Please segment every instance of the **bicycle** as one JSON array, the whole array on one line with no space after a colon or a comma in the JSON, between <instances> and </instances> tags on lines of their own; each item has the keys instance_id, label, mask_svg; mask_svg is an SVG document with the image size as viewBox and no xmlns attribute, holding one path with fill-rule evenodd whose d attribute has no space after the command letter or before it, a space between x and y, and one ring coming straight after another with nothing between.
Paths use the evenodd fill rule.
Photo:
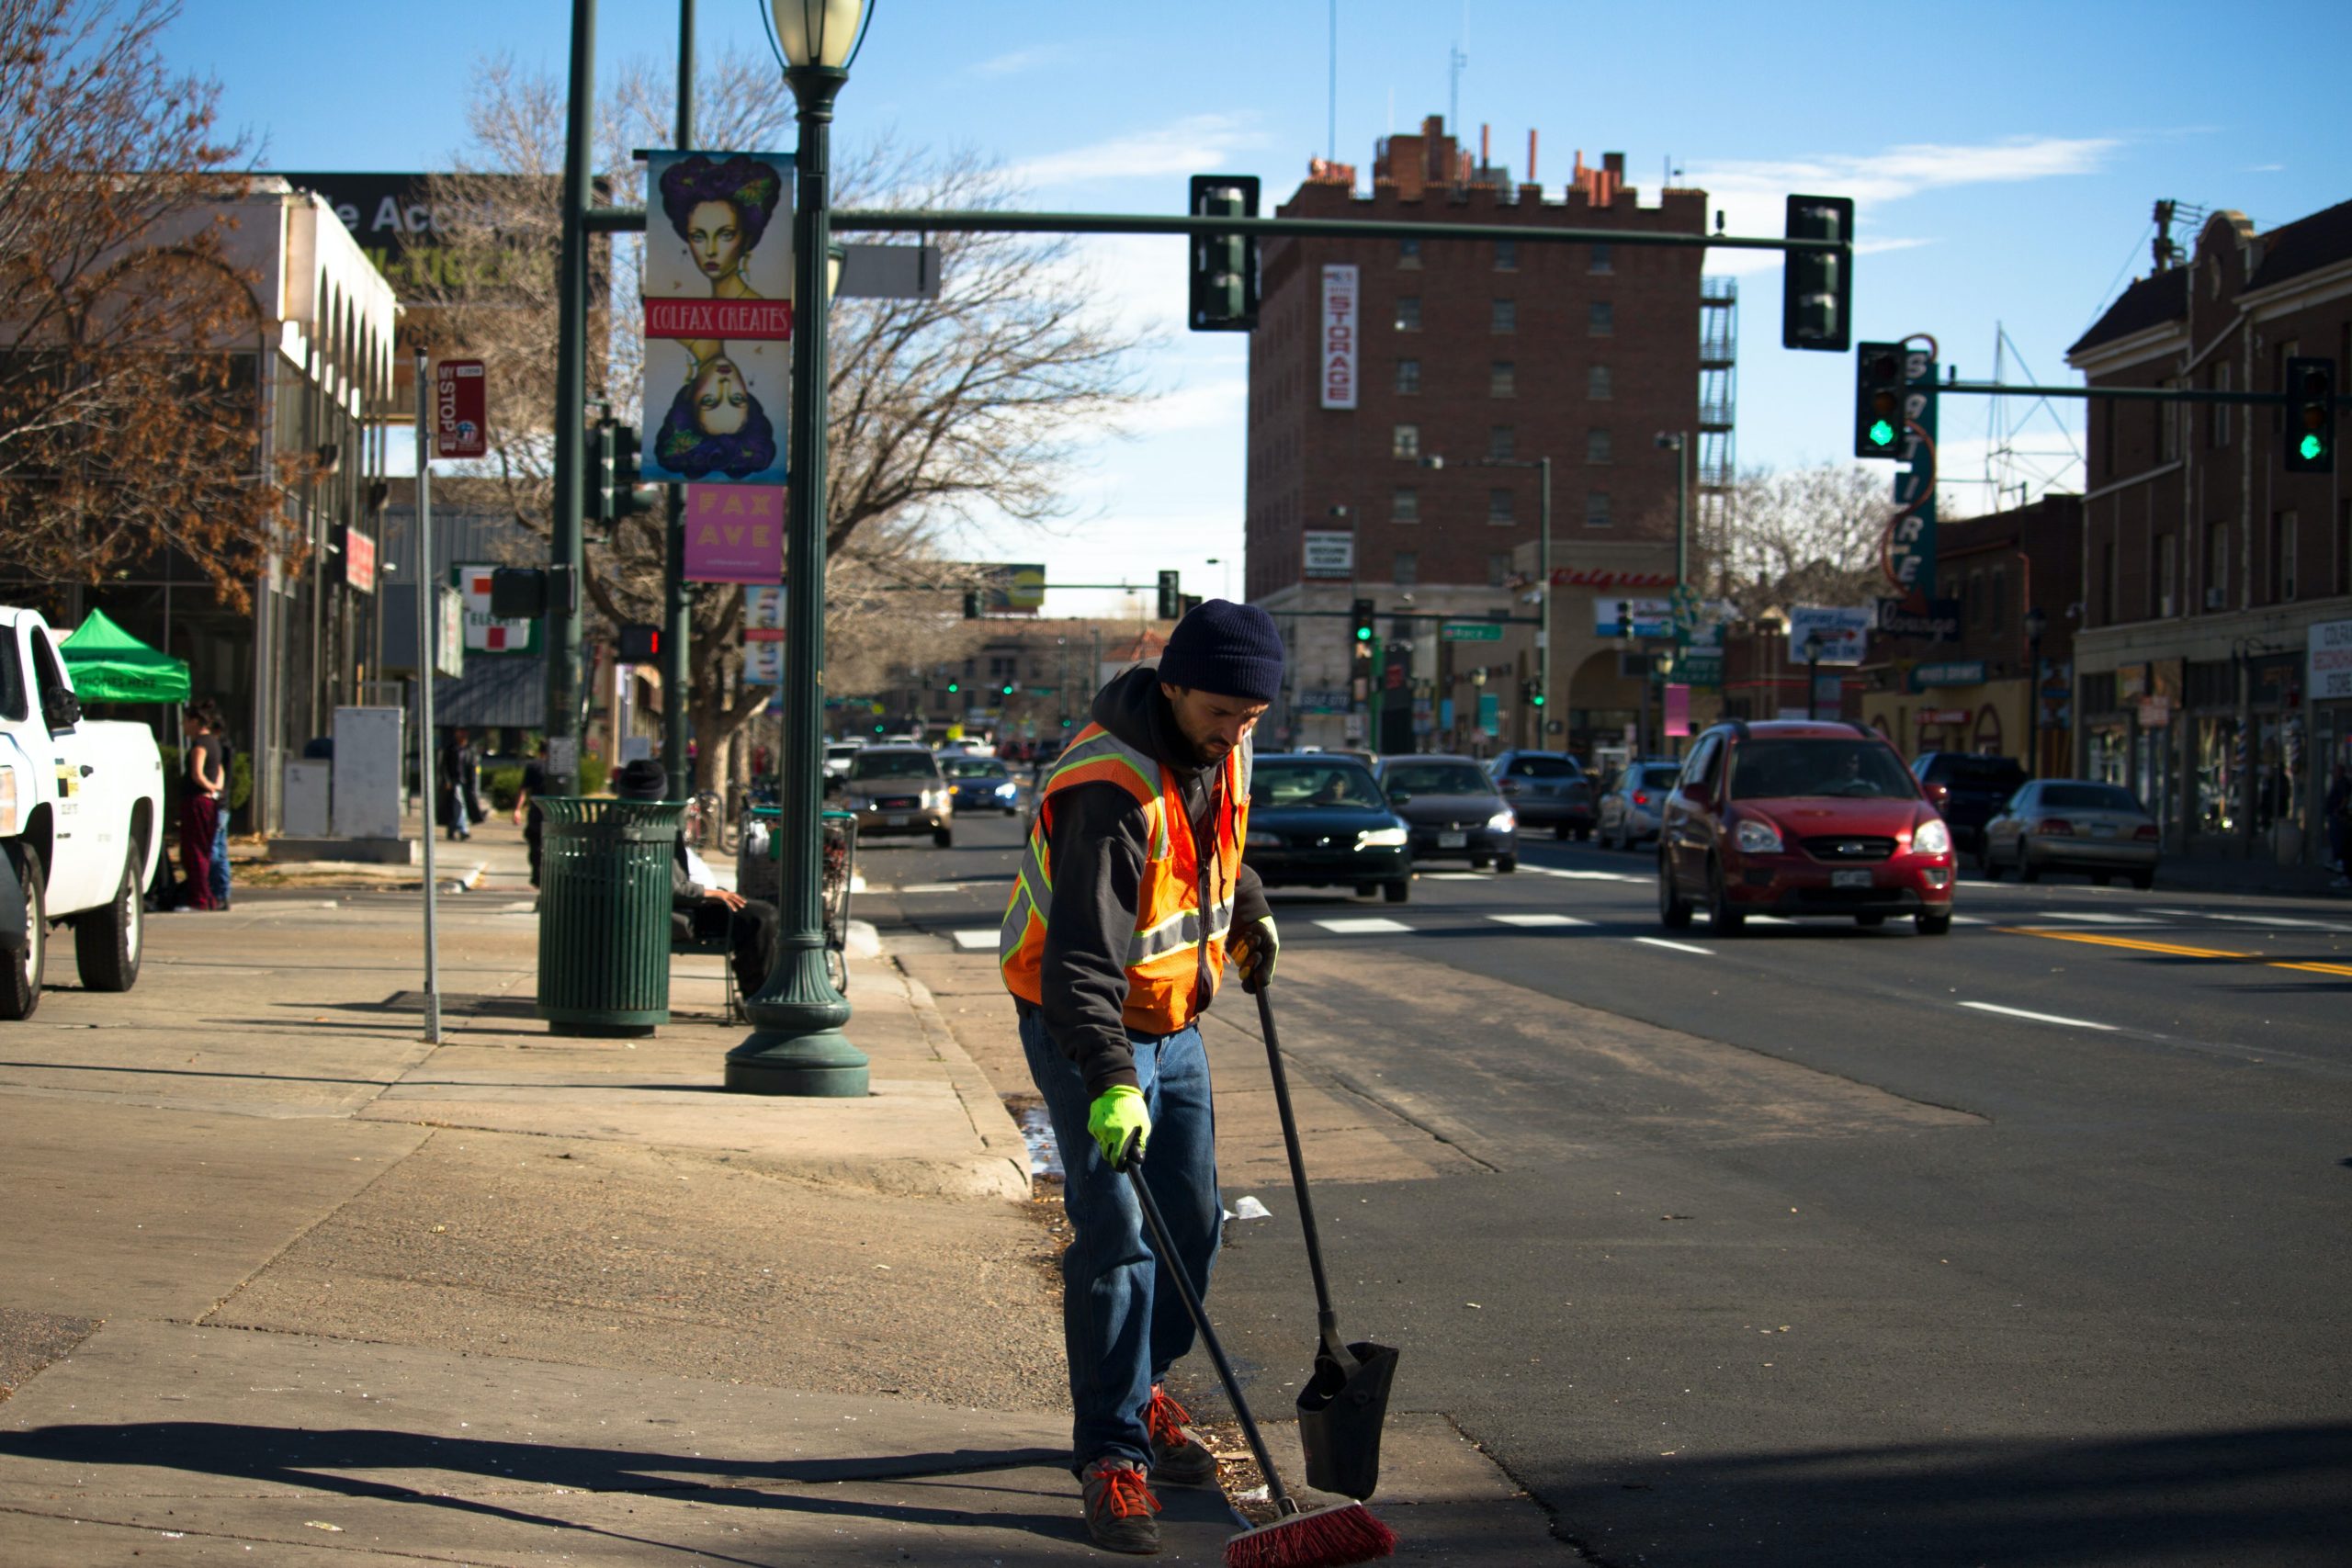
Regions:
<instances>
[{"instance_id":1,"label":"bicycle","mask_svg":"<svg viewBox=\"0 0 2352 1568\"><path fill-rule=\"evenodd\" d=\"M845 995L848 978L845 953L849 921L849 900L854 875L856 821L851 813L828 811L821 818L820 908L825 942L825 962L829 977L837 992Z\"/></svg>"},{"instance_id":2,"label":"bicycle","mask_svg":"<svg viewBox=\"0 0 2352 1568\"><path fill-rule=\"evenodd\" d=\"M704 790L694 795L687 803L682 830L689 846L697 850L711 848L714 836L719 833L724 802L715 791Z\"/></svg>"}]
</instances>

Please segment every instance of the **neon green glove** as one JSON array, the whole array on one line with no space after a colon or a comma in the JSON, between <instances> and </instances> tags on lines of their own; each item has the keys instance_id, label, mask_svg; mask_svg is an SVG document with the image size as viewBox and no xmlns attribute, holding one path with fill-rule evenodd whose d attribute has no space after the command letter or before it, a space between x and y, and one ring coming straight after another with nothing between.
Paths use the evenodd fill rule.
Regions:
<instances>
[{"instance_id":1,"label":"neon green glove","mask_svg":"<svg viewBox=\"0 0 2352 1568\"><path fill-rule=\"evenodd\" d=\"M1107 1089L1091 1103L1087 1127L1105 1162L1116 1168L1131 1137L1135 1140L1135 1151L1140 1156L1150 1133L1150 1120L1142 1093L1135 1087L1121 1085Z\"/></svg>"},{"instance_id":2,"label":"neon green glove","mask_svg":"<svg viewBox=\"0 0 2352 1568\"><path fill-rule=\"evenodd\" d=\"M1273 918L1269 914L1243 926L1236 931L1232 946L1233 956L1241 975L1244 991L1254 994L1272 982L1280 944Z\"/></svg>"}]
</instances>

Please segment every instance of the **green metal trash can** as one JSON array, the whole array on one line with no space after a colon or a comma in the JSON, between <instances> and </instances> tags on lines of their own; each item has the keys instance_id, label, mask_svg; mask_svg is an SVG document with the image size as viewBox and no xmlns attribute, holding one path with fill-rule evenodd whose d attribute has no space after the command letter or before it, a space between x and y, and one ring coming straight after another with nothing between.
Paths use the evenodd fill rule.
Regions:
<instances>
[{"instance_id":1,"label":"green metal trash can","mask_svg":"<svg viewBox=\"0 0 2352 1568\"><path fill-rule=\"evenodd\" d=\"M642 1037L669 1020L672 863L684 803L628 801L597 797L536 797L544 813L537 1009L554 1034L595 1037Z\"/></svg>"}]
</instances>

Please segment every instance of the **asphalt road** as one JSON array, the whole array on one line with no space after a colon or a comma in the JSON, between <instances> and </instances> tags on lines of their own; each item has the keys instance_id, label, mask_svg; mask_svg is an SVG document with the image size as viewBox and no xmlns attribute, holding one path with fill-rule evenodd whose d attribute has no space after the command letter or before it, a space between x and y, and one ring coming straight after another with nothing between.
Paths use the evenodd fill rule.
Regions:
<instances>
[{"instance_id":1,"label":"asphalt road","mask_svg":"<svg viewBox=\"0 0 2352 1568\"><path fill-rule=\"evenodd\" d=\"M1448 1415L1553 1514L1564 1560L1615 1564L2346 1564L2352 1554L2352 904L1967 880L1947 937L1841 923L1753 924L1738 938L1659 929L1646 857L1536 841L1513 876L1427 868L1408 905L1278 893L1286 968L1276 993L1296 1075L1382 1103L1459 1149L1469 1175L1325 1188L1320 1203L1346 1329L1404 1348L1396 1407ZM1313 1327L1287 1192L1269 1192L1275 1220L1232 1227L1213 1303L1238 1357L1271 1392L1304 1372ZM989 942L1012 866L1013 825L965 821L955 851L870 847L862 863L894 919L974 946Z\"/></svg>"}]
</instances>

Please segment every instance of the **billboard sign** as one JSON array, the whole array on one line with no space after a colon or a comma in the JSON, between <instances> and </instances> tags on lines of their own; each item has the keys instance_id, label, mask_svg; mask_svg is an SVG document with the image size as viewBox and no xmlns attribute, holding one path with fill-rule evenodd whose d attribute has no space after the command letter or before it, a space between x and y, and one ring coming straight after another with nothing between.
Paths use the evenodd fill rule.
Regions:
<instances>
[{"instance_id":1,"label":"billboard sign","mask_svg":"<svg viewBox=\"0 0 2352 1568\"><path fill-rule=\"evenodd\" d=\"M1875 625L1879 616L1875 607L1855 608L1797 606L1789 611L1788 641L1789 657L1793 662L1813 662L1823 665L1859 665L1863 660L1869 632ZM1819 643L1808 650L1817 632Z\"/></svg>"},{"instance_id":2,"label":"billboard sign","mask_svg":"<svg viewBox=\"0 0 2352 1568\"><path fill-rule=\"evenodd\" d=\"M486 378L481 359L445 359L435 363L433 452L435 458L476 458L487 456L486 409Z\"/></svg>"},{"instance_id":3,"label":"billboard sign","mask_svg":"<svg viewBox=\"0 0 2352 1568\"><path fill-rule=\"evenodd\" d=\"M1358 266L1333 263L1322 268L1322 328L1318 344L1320 405L1324 410L1354 410L1358 405L1358 380L1361 348L1362 310Z\"/></svg>"},{"instance_id":4,"label":"billboard sign","mask_svg":"<svg viewBox=\"0 0 2352 1568\"><path fill-rule=\"evenodd\" d=\"M1674 606L1670 599L1618 599L1601 595L1592 599L1595 636L1612 639L1619 635L1618 615L1620 604L1625 604L1631 636L1639 639L1662 639L1673 637L1676 629Z\"/></svg>"},{"instance_id":5,"label":"billboard sign","mask_svg":"<svg viewBox=\"0 0 2352 1568\"><path fill-rule=\"evenodd\" d=\"M792 195L795 161L792 154L662 151L648 154L648 218L644 265L644 357L642 477L650 482L775 487L787 483L786 411L793 317Z\"/></svg>"}]
</instances>

